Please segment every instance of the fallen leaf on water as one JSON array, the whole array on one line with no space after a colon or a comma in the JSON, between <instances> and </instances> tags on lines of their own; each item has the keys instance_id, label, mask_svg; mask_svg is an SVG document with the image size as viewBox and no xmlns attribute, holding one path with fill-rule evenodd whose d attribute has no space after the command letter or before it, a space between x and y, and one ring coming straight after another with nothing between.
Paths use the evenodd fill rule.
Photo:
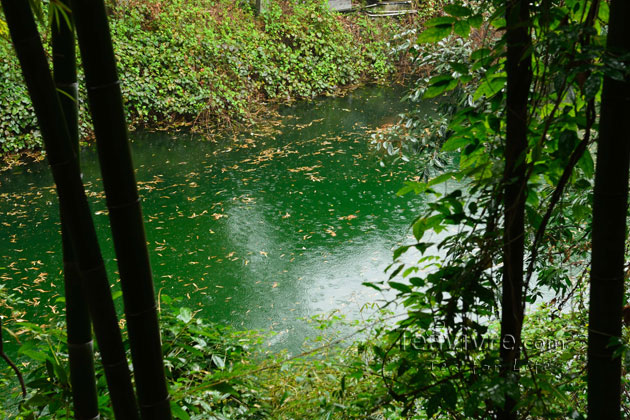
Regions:
<instances>
[{"instance_id":1,"label":"fallen leaf on water","mask_svg":"<svg viewBox=\"0 0 630 420\"><path fill-rule=\"evenodd\" d=\"M305 172L312 171L317 168L319 168L322 166L320 165L316 165L312 166L306 166L295 168L289 168L288 171L293 172L300 172L304 171Z\"/></svg>"},{"instance_id":2,"label":"fallen leaf on water","mask_svg":"<svg viewBox=\"0 0 630 420\"><path fill-rule=\"evenodd\" d=\"M196 214L194 211L193 213L190 217L189 215L188 218L195 218L203 215L207 213L207 210L205 210L199 214Z\"/></svg>"},{"instance_id":3,"label":"fallen leaf on water","mask_svg":"<svg viewBox=\"0 0 630 420\"><path fill-rule=\"evenodd\" d=\"M272 288L274 288L278 287L278 283L276 282L274 282L272 286Z\"/></svg>"},{"instance_id":4,"label":"fallen leaf on water","mask_svg":"<svg viewBox=\"0 0 630 420\"><path fill-rule=\"evenodd\" d=\"M336 233L331 229L327 229L325 232L330 234L331 236L335 237L336 235Z\"/></svg>"}]
</instances>

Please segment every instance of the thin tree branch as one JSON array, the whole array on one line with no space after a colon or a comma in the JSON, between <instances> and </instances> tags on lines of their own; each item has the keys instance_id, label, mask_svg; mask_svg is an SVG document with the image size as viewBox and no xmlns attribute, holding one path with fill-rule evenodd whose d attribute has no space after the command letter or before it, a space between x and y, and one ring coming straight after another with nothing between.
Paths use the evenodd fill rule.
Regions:
<instances>
[{"instance_id":1,"label":"thin tree branch","mask_svg":"<svg viewBox=\"0 0 630 420\"><path fill-rule=\"evenodd\" d=\"M3 342L2 329L2 318L0 315L0 355L12 369L15 373L17 377L21 387L23 397L26 397L27 392L23 376L19 369L4 351Z\"/></svg>"}]
</instances>

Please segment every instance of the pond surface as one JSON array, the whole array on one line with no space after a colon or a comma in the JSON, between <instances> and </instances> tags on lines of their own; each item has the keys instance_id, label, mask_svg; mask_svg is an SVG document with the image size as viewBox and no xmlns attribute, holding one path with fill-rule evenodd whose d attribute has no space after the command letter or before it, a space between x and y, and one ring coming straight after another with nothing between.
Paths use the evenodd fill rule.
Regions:
<instances>
[{"instance_id":1,"label":"pond surface","mask_svg":"<svg viewBox=\"0 0 630 420\"><path fill-rule=\"evenodd\" d=\"M409 237L408 226L421 205L421 197L397 197L395 192L416 174L411 164L380 166L378 157L369 147L370 133L395 122L405 107L400 88L371 87L357 90L341 98L323 98L280 109L280 118L236 139L210 140L188 134L132 133L131 137L156 288L169 297L182 297L186 306L201 310L203 317L241 329L271 329L279 333L274 340L287 348L297 348L309 334L300 319L337 309L351 318L359 317L361 306L384 297L361 283L386 279L383 269L392 261L392 249ZM63 312L63 304L56 299L63 293L57 201L51 176L45 163L37 163L0 173L0 281L11 293L20 295L29 303L22 317L29 318ZM116 268L95 148L82 150L82 166L103 251L112 282L116 281Z\"/></svg>"}]
</instances>

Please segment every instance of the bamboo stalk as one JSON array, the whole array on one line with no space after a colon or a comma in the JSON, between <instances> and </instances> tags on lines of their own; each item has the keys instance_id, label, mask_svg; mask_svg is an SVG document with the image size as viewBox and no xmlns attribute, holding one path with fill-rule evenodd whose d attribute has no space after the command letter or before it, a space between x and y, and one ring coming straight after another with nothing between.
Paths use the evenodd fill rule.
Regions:
<instances>
[{"instance_id":1,"label":"bamboo stalk","mask_svg":"<svg viewBox=\"0 0 630 420\"><path fill-rule=\"evenodd\" d=\"M22 71L35 111L43 138L48 160L57 188L61 211L67 223L66 227L79 263L84 298L87 302L99 346L115 416L119 419L138 419L137 407L114 305L90 210L81 179L77 159L73 152L62 109L58 99L45 55L28 2L21 0L0 0Z\"/></svg>"},{"instance_id":2,"label":"bamboo stalk","mask_svg":"<svg viewBox=\"0 0 630 420\"><path fill-rule=\"evenodd\" d=\"M74 413L76 419L99 419L98 401L94 368L94 361L91 322L86 302L82 295L79 265L69 235L64 213L60 212L62 235L67 338ZM64 114L72 148L79 165L78 142L78 98L74 25L71 14L67 13L62 17L59 10L56 18L52 20L51 28L53 57L53 72L56 89L62 93L59 98ZM69 9L69 0L58 0L60 8Z\"/></svg>"},{"instance_id":3,"label":"bamboo stalk","mask_svg":"<svg viewBox=\"0 0 630 420\"><path fill-rule=\"evenodd\" d=\"M116 68L116 64L105 7L102 0L72 0L72 8L75 15L79 43L86 79L90 109L94 125L100 162L120 276L140 410L143 420L171 420L169 396L166 385L153 283L141 211L129 145L121 92Z\"/></svg>"},{"instance_id":4,"label":"bamboo stalk","mask_svg":"<svg viewBox=\"0 0 630 420\"><path fill-rule=\"evenodd\" d=\"M529 92L532 79L530 21L530 8L528 0L507 0L505 13L506 25L506 56L505 67L507 76L506 101L506 127L504 156L505 164L503 175L504 192L503 267L501 306L501 337L500 342L501 376L518 388L519 377L517 367L520 357L524 305L522 301L524 252L525 212L527 176L524 157L527 153L528 114ZM514 420L518 418L517 405L518 397L505 392L505 405L497 413L497 420Z\"/></svg>"},{"instance_id":5,"label":"bamboo stalk","mask_svg":"<svg viewBox=\"0 0 630 420\"><path fill-rule=\"evenodd\" d=\"M614 420L622 418L621 402L624 397L622 380L622 358L615 355L619 348L613 341L622 342L622 309L624 298L626 272L625 253L627 242L628 188L630 161L630 130L623 122L630 111L630 78L626 72L625 79L619 80L605 75L603 82L594 190L592 221L592 240L587 362L587 412L589 420ZM630 62L626 56L630 51L630 27L627 22L630 17L630 3L626 0L611 0L606 51L611 59L618 59L627 67Z\"/></svg>"},{"instance_id":6,"label":"bamboo stalk","mask_svg":"<svg viewBox=\"0 0 630 420\"><path fill-rule=\"evenodd\" d=\"M112 46L103 1L73 1L78 23L79 44L82 52L90 102L106 194L122 285L138 394L143 418L152 419L170 419L170 407L166 388L153 286L141 213L127 137L127 131Z\"/></svg>"}]
</instances>

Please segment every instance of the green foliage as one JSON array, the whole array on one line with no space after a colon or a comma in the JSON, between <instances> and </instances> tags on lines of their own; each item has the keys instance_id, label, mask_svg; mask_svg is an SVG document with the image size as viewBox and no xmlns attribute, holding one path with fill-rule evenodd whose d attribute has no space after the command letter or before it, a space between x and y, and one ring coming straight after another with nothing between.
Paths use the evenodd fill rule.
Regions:
<instances>
[{"instance_id":1,"label":"green foliage","mask_svg":"<svg viewBox=\"0 0 630 420\"><path fill-rule=\"evenodd\" d=\"M269 354L263 343L267 335L259 332L242 332L206 322L179 302L162 295L161 317L163 348L175 419L323 419L336 417L342 419L429 419L432 413L446 409L455 414L459 409L468 418L475 418L496 394L493 390L502 385L496 375L497 324L493 322L483 334L468 336L468 342L450 334L447 327L428 329L431 315L416 312L413 324L426 326L421 330L408 323L391 330L392 320L400 317L383 311L379 320L348 323L338 316L321 316L314 320L322 334L312 342L313 349L292 358L283 353ZM543 306L528 316L524 339L532 372L525 381L536 380L539 392L526 395L522 401L539 405L535 410L542 411L541 402L559 412L567 412L567 407L584 407L585 311L564 312L548 306ZM29 393L24 401L20 400L15 379L1 366L0 391L4 397L0 415L13 418L62 419L72 415L63 324L37 326L24 322L16 311L9 325L21 342L18 359L27 379ZM112 418L101 365L97 363L100 411L103 419ZM18 308L22 303L17 295L1 302L6 306ZM461 384L472 383L465 401L460 401ZM404 396L410 394L428 399L405 404ZM339 338L339 330L355 330L353 335ZM363 337L353 343L349 341L359 332Z\"/></svg>"},{"instance_id":2,"label":"green foliage","mask_svg":"<svg viewBox=\"0 0 630 420\"><path fill-rule=\"evenodd\" d=\"M161 317L164 359L173 401L175 417L180 419L223 418L255 419L266 418L267 406L260 398L261 383L248 374L253 365L252 354L260 344L262 336L255 332L237 332L225 327L209 324L195 317L189 309L175 306L170 298L163 296L163 300L168 309L162 312ZM42 326L20 321L17 335L21 343L18 351L29 393L23 402L7 380L0 384L5 399L2 414L25 419L52 419L72 417L72 410L65 330L62 322L52 326ZM96 368L100 410L103 418L114 418L106 392L106 384L102 366L98 359Z\"/></svg>"},{"instance_id":3,"label":"green foliage","mask_svg":"<svg viewBox=\"0 0 630 420\"><path fill-rule=\"evenodd\" d=\"M426 179L444 170L449 159L442 152L441 145L449 138L453 131L448 126L454 113L471 102L476 83L472 82L472 76L462 77L462 72L468 72L469 58L473 50L473 41L453 37L449 37L432 44L426 44L420 49L411 49L411 53L414 58L414 64L422 75L422 69L429 69L427 75L416 78L405 99L415 105L411 110L400 116L400 121L389 130L372 135L372 143L376 149L386 151L387 155L407 160L412 156L417 164L420 178ZM479 80L480 74L476 71L475 80ZM448 91L448 95L443 94Z\"/></svg>"},{"instance_id":4,"label":"green foliage","mask_svg":"<svg viewBox=\"0 0 630 420\"><path fill-rule=\"evenodd\" d=\"M400 401L409 415L445 418L490 418L508 394L520 401L518 408L530 418L580 418L586 407L580 391L584 388L586 318L583 307L568 309L552 308L526 316L519 375L499 376L498 331L502 274L503 189L505 122L505 37L494 29L504 26L502 2L485 2L485 21L480 31L477 9L460 4L445 8L446 15L427 21L427 29L419 35L417 65L429 70L427 77L420 78L408 98L419 103L438 97L438 118L423 108L404 116L391 133L374 137L375 144L398 158L417 160L420 169L419 181L408 182L399 194L414 192L430 197L431 202L410 225L416 241L395 251L389 286L397 295L395 302L406 307L407 317L395 327L383 331L382 343L374 352L375 364L381 366L391 399ZM551 2L548 9L534 15L532 26L534 34L534 88L530 93L528 154L522 157L527 166L526 215L526 285L522 293L527 305L540 305L541 300L556 302L561 307L576 300L576 291L583 290L589 264L593 161L591 144L597 135L595 112L600 96L602 73L627 78L616 72L621 68L603 53L607 15L603 6L592 22L585 21L590 2ZM424 341L437 332L448 338L447 342L464 342L490 335L494 347L478 353L457 347L438 352L411 350L400 344L423 336ZM527 340L537 337L564 337L569 350L546 352L527 348ZM444 163L453 160L448 172L443 174ZM480 371L476 366L491 366Z\"/></svg>"},{"instance_id":5,"label":"green foliage","mask_svg":"<svg viewBox=\"0 0 630 420\"><path fill-rule=\"evenodd\" d=\"M286 419L329 418L333 415L349 418L364 418L366 408L371 407L371 389L377 384L369 372L364 372L365 362L361 357L363 345L346 347L346 342L338 337L337 327L357 327L356 323L347 324L338 315L322 316L314 320L322 334L312 341L313 349L300 355L289 357L283 352L270 355L262 344L269 335L253 331L244 332L206 322L189 309L179 306L182 302L162 295L161 320L163 348L167 378L169 382L174 417L180 419ZM20 419L59 419L72 417L72 411L67 354L63 322L53 325L37 325L24 322L16 312L9 323L20 345L17 358L26 378L28 394L24 400L20 398L15 380L2 365L0 387L3 399L0 415ZM96 370L99 394L99 408L103 419L113 418L102 367L97 359ZM10 295L2 300L4 306L17 308L24 304L17 295ZM360 331L372 326L362 325Z\"/></svg>"},{"instance_id":6,"label":"green foliage","mask_svg":"<svg viewBox=\"0 0 630 420\"><path fill-rule=\"evenodd\" d=\"M334 93L345 87L368 81L382 81L395 72L396 57L389 54L388 40L401 26L395 22L375 22L363 16L346 16L330 11L324 2L318 0L273 2L269 11L257 18L248 4L224 0L204 1L172 0L167 2L153 1L133 1L114 7L110 22L128 120L132 126L146 126L150 128L175 128L182 124L195 124L201 127L250 123L269 101L283 101ZM35 148L41 144L33 113L11 45L0 38L0 69L7 80L0 94L0 143L3 152ZM80 97L81 132L84 139L91 131L84 93Z\"/></svg>"},{"instance_id":7,"label":"green foliage","mask_svg":"<svg viewBox=\"0 0 630 420\"><path fill-rule=\"evenodd\" d=\"M13 58L12 46L4 39L0 39L0 57L4 57L0 62L0 72L4 75L3 86L0 92L0 102L2 111L0 115L0 142L3 152L37 147L41 144L37 132L38 128L36 123L35 116L26 87L23 82L17 59Z\"/></svg>"}]
</instances>

